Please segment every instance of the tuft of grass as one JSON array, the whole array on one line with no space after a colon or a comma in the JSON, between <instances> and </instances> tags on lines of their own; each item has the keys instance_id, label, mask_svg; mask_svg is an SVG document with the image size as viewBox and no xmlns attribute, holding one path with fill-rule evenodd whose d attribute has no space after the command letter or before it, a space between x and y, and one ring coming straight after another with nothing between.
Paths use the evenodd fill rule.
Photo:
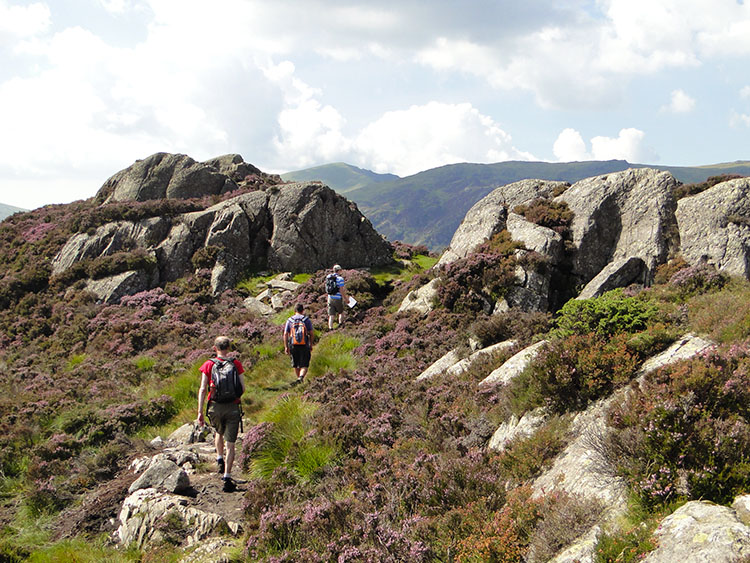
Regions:
<instances>
[{"instance_id":1,"label":"tuft of grass","mask_svg":"<svg viewBox=\"0 0 750 563\"><path fill-rule=\"evenodd\" d=\"M332 462L337 454L335 447L311 432L313 430L312 417L318 406L299 396L283 395L263 417L263 422L271 423L273 428L270 437L264 445L253 457L250 468L251 475L266 479L271 477L276 469L284 465L302 482L310 481L319 473L321 469Z\"/></svg>"},{"instance_id":2,"label":"tuft of grass","mask_svg":"<svg viewBox=\"0 0 750 563\"><path fill-rule=\"evenodd\" d=\"M66 371L71 371L77 366L81 364L86 358L86 354L73 354L69 359L66 366Z\"/></svg>"},{"instance_id":3,"label":"tuft of grass","mask_svg":"<svg viewBox=\"0 0 750 563\"><path fill-rule=\"evenodd\" d=\"M148 356L141 356L133 359L133 364L137 370L143 372L147 372L151 371L156 364L156 360L152 357Z\"/></svg>"},{"instance_id":4,"label":"tuft of grass","mask_svg":"<svg viewBox=\"0 0 750 563\"><path fill-rule=\"evenodd\" d=\"M354 370L357 366L357 360L351 352L359 346L359 340L356 338L337 333L327 335L323 337L313 351L309 372L309 376L314 378L330 372L337 372L341 370Z\"/></svg>"}]
</instances>

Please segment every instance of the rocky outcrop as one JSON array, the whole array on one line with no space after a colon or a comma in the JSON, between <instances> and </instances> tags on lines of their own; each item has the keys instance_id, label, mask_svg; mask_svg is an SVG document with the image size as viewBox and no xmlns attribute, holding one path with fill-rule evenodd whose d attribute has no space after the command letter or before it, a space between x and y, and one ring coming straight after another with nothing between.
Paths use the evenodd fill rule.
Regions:
<instances>
[{"instance_id":1,"label":"rocky outcrop","mask_svg":"<svg viewBox=\"0 0 750 563\"><path fill-rule=\"evenodd\" d=\"M577 297L577 299L588 299L597 297L608 291L635 283L643 284L648 273L646 265L642 259L637 257L632 257L615 260L606 266L588 283Z\"/></svg>"},{"instance_id":2,"label":"rocky outcrop","mask_svg":"<svg viewBox=\"0 0 750 563\"><path fill-rule=\"evenodd\" d=\"M658 547L642 560L646 563L660 563L670 561L725 563L736 562L750 557L750 528L740 521L735 511L728 507L720 506L704 501L690 501L662 521L653 535L657 538Z\"/></svg>"},{"instance_id":3,"label":"rocky outcrop","mask_svg":"<svg viewBox=\"0 0 750 563\"><path fill-rule=\"evenodd\" d=\"M549 414L546 408L542 407L526 413L519 419L516 415L512 415L509 420L501 424L493 434L488 444L488 448L496 451L503 451L508 444L517 439L525 438L534 434L549 418Z\"/></svg>"},{"instance_id":4,"label":"rocky outcrop","mask_svg":"<svg viewBox=\"0 0 750 563\"><path fill-rule=\"evenodd\" d=\"M86 285L86 290L92 292L100 302L107 304L119 303L122 297L140 292L150 288L155 284L154 276L143 270L138 270L134 271L130 271L101 279L88 281Z\"/></svg>"},{"instance_id":5,"label":"rocky outcrop","mask_svg":"<svg viewBox=\"0 0 750 563\"><path fill-rule=\"evenodd\" d=\"M668 258L670 249L676 247L678 243L675 213L677 203L672 192L678 183L670 173L645 168L631 169L617 173L587 179L577 182L556 199L565 202L574 214L571 230L575 251L573 261L573 274L586 284L612 261L634 257L642 258L649 272Z\"/></svg>"},{"instance_id":6,"label":"rocky outcrop","mask_svg":"<svg viewBox=\"0 0 750 563\"><path fill-rule=\"evenodd\" d=\"M145 549L152 545L169 542L189 548L205 542L210 537L218 546L227 547L227 537L236 536L242 531L239 523L217 512L211 501L200 503L200 494L207 494L208 485L199 486L200 491L193 491L192 495L186 496L192 489L191 479L200 477L195 473L198 464L213 461L212 431L207 425L199 426L189 423L174 431L166 440L155 439L151 445L161 448L157 454L134 459L130 467L133 472L140 475L132 484L119 512L118 525L115 536L120 544L127 546L132 544Z\"/></svg>"},{"instance_id":7,"label":"rocky outcrop","mask_svg":"<svg viewBox=\"0 0 750 563\"><path fill-rule=\"evenodd\" d=\"M434 302L437 296L437 287L440 282L439 278L435 278L423 286L408 293L399 307L398 312L415 311L423 315L427 315L434 307Z\"/></svg>"},{"instance_id":8,"label":"rocky outcrop","mask_svg":"<svg viewBox=\"0 0 750 563\"><path fill-rule=\"evenodd\" d=\"M552 265L557 264L561 261L563 254L563 240L560 234L549 228L529 222L523 217L514 213L509 213L507 219L506 228L514 241L521 242L525 250L536 252L544 256L549 260Z\"/></svg>"},{"instance_id":9,"label":"rocky outcrop","mask_svg":"<svg viewBox=\"0 0 750 563\"><path fill-rule=\"evenodd\" d=\"M187 505L187 498L177 495L165 494L152 488L138 490L127 497L119 514L119 526L117 530L117 537L122 545L136 544L140 549L151 543L159 543L165 540L163 528L170 525L188 530L184 540L189 547L210 536L222 534L238 534L241 528L238 522L227 521L220 515L199 510Z\"/></svg>"},{"instance_id":10,"label":"rocky outcrop","mask_svg":"<svg viewBox=\"0 0 750 563\"><path fill-rule=\"evenodd\" d=\"M569 184L562 182L556 182L540 180L524 180L518 182L499 187L474 205L467 213L463 221L455 233L447 250L443 253L437 265L444 265L467 256L472 252L482 243L490 238L495 234L505 229L509 211L518 206L539 197L549 197L558 190L564 189Z\"/></svg>"},{"instance_id":11,"label":"rocky outcrop","mask_svg":"<svg viewBox=\"0 0 750 563\"><path fill-rule=\"evenodd\" d=\"M134 164L110 177L103 185L98 195L105 203L130 200L139 201L167 198L176 198L183 199L222 194L237 189L237 184L226 175L213 166L197 162L188 156L181 154L157 153L142 160L137 160Z\"/></svg>"},{"instance_id":12,"label":"rocky outcrop","mask_svg":"<svg viewBox=\"0 0 750 563\"><path fill-rule=\"evenodd\" d=\"M100 226L92 233L78 233L70 238L55 258L52 265L53 273L60 274L78 262L140 249L152 254L157 262L158 275L147 282L148 287L137 286L141 290L178 279L200 268L211 267L211 285L215 294L234 286L248 269L266 268L284 271L316 271L338 263L347 268L367 267L387 264L393 261L391 246L372 227L356 206L320 183L297 183L244 193L203 210L170 217L155 217L133 222L121 221ZM173 178L161 168L175 172L176 166L165 166L174 159L151 159L138 166L139 173L122 174L123 178L111 195L150 197L156 193L152 188L131 188L132 178L146 178L150 185L158 180L170 190ZM113 302L129 290L123 285L121 292L98 290ZM242 163L233 162L238 174L245 172ZM229 166L218 162L219 167Z\"/></svg>"},{"instance_id":13,"label":"rocky outcrop","mask_svg":"<svg viewBox=\"0 0 750 563\"><path fill-rule=\"evenodd\" d=\"M678 202L676 216L680 234L681 254L691 264L707 261L726 274L750 278L750 178L741 178L721 183L699 194L682 199Z\"/></svg>"},{"instance_id":14,"label":"rocky outcrop","mask_svg":"<svg viewBox=\"0 0 750 563\"><path fill-rule=\"evenodd\" d=\"M147 470L142 473L138 479L131 484L129 491L131 493L141 489L153 488L166 491L172 493L181 493L187 490L190 486L190 481L187 473L174 462L168 459L162 459L150 464Z\"/></svg>"},{"instance_id":15,"label":"rocky outcrop","mask_svg":"<svg viewBox=\"0 0 750 563\"><path fill-rule=\"evenodd\" d=\"M548 342L547 340L542 340L523 349L515 354L481 381L478 385L490 385L501 384L505 385L509 383L522 372L539 353Z\"/></svg>"}]
</instances>

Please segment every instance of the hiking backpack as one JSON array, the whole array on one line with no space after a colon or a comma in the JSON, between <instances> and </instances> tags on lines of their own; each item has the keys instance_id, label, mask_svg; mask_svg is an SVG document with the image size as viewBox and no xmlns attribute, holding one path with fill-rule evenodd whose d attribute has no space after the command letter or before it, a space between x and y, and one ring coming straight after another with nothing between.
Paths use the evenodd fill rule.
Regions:
<instances>
[{"instance_id":1,"label":"hiking backpack","mask_svg":"<svg viewBox=\"0 0 750 563\"><path fill-rule=\"evenodd\" d=\"M331 295L335 295L339 293L339 289L338 282L336 274L332 273L327 276L325 280L325 286L327 294Z\"/></svg>"},{"instance_id":2,"label":"hiking backpack","mask_svg":"<svg viewBox=\"0 0 750 563\"><path fill-rule=\"evenodd\" d=\"M225 360L217 358L212 358L213 364L211 372L211 385L212 391L211 396L211 400L218 403L228 403L233 401L240 397L242 393L242 388L239 379L239 374L236 366L233 360Z\"/></svg>"},{"instance_id":3,"label":"hiking backpack","mask_svg":"<svg viewBox=\"0 0 750 563\"><path fill-rule=\"evenodd\" d=\"M305 322L308 318L304 316L296 317L290 318L291 324L291 329L290 333L291 344L296 346L299 345L308 345L309 341L308 334L308 330Z\"/></svg>"}]
</instances>

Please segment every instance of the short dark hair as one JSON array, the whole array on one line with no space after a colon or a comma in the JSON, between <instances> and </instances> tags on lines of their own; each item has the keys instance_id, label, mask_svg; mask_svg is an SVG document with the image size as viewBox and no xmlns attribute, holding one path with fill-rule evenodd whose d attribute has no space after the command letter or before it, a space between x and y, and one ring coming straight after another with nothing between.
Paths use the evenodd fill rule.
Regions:
<instances>
[{"instance_id":1,"label":"short dark hair","mask_svg":"<svg viewBox=\"0 0 750 563\"><path fill-rule=\"evenodd\" d=\"M225 351L229 350L231 346L231 342L229 338L225 336L218 336L215 340L214 345L218 350Z\"/></svg>"},{"instance_id":2,"label":"short dark hair","mask_svg":"<svg viewBox=\"0 0 750 563\"><path fill-rule=\"evenodd\" d=\"M303 312L304 310L304 306L302 303L298 303L295 308L295 311L299 313Z\"/></svg>"}]
</instances>

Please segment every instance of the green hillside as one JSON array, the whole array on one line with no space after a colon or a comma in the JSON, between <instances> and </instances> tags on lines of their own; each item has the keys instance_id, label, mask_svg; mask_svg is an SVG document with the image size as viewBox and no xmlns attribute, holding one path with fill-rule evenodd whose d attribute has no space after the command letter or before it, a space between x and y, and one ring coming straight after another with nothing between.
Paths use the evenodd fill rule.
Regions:
<instances>
[{"instance_id":1,"label":"green hillside","mask_svg":"<svg viewBox=\"0 0 750 563\"><path fill-rule=\"evenodd\" d=\"M394 174L380 174L343 163L334 163L301 170L289 172L281 175L285 181L307 181L318 180L340 193L346 193L365 186L400 179Z\"/></svg>"},{"instance_id":2,"label":"green hillside","mask_svg":"<svg viewBox=\"0 0 750 563\"><path fill-rule=\"evenodd\" d=\"M423 244L434 250L440 250L448 245L453 234L472 205L499 186L529 178L574 182L584 178L621 171L631 167L650 167L669 171L682 183L702 182L709 177L724 174L750 175L750 161L692 167L660 166L629 163L623 160L562 163L512 161L490 164L463 163L443 166L403 178L377 174L342 163L321 166L282 175L287 180L321 180L356 203L378 231L390 240L399 240L412 244Z\"/></svg>"},{"instance_id":3,"label":"green hillside","mask_svg":"<svg viewBox=\"0 0 750 563\"><path fill-rule=\"evenodd\" d=\"M27 210L21 208L8 205L0 203L0 221L13 214L19 212Z\"/></svg>"}]
</instances>

